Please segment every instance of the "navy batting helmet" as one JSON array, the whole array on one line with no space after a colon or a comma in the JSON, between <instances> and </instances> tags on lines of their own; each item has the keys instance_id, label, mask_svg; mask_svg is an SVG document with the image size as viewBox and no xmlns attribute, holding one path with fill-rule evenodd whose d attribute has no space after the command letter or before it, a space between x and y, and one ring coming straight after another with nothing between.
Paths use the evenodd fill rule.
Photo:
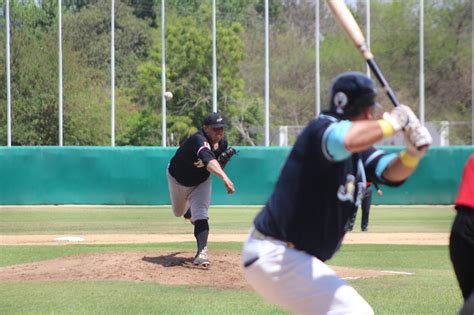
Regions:
<instances>
[{"instance_id":1,"label":"navy batting helmet","mask_svg":"<svg viewBox=\"0 0 474 315\"><path fill-rule=\"evenodd\" d=\"M375 101L375 97L377 96L375 82L362 72L347 72L338 76L334 81L331 88L331 92L329 100L329 111L343 117L353 117L357 115L367 108L378 105Z\"/></svg>"}]
</instances>

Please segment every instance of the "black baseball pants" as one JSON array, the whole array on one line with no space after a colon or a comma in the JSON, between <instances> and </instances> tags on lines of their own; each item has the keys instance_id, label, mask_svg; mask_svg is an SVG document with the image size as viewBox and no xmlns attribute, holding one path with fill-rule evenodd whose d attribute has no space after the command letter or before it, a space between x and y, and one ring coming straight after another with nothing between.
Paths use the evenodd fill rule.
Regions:
<instances>
[{"instance_id":1,"label":"black baseball pants","mask_svg":"<svg viewBox=\"0 0 474 315\"><path fill-rule=\"evenodd\" d=\"M450 238L450 256L458 282L465 300L469 298L470 294L474 292L474 209L460 207L458 211L453 223Z\"/></svg>"}]
</instances>

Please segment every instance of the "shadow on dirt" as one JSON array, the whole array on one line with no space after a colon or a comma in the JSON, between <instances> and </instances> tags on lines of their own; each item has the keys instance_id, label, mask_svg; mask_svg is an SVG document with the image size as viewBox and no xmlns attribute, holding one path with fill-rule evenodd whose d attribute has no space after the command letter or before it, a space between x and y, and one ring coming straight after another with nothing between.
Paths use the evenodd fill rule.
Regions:
<instances>
[{"instance_id":1,"label":"shadow on dirt","mask_svg":"<svg viewBox=\"0 0 474 315\"><path fill-rule=\"evenodd\" d=\"M151 263L160 265L164 267L171 267L178 266L194 268L193 263L194 257L184 257L179 255L184 253L180 252L174 252L176 253L172 253L165 255L153 257L144 256L142 259L143 261Z\"/></svg>"}]
</instances>

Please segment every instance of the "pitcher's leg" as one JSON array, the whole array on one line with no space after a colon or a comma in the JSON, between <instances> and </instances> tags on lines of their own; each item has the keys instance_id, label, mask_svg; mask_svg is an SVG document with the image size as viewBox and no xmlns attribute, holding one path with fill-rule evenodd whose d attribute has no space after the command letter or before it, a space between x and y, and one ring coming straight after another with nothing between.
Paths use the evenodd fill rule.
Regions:
<instances>
[{"instance_id":1,"label":"pitcher's leg","mask_svg":"<svg viewBox=\"0 0 474 315\"><path fill-rule=\"evenodd\" d=\"M189 200L191 211L192 217L194 222L198 220L208 219L208 211L210 204L212 189L212 180L210 175L207 180L195 187L189 195Z\"/></svg>"},{"instance_id":2,"label":"pitcher's leg","mask_svg":"<svg viewBox=\"0 0 474 315\"><path fill-rule=\"evenodd\" d=\"M210 205L210 201L212 188L212 181L210 176L207 180L196 187L189 196L192 216L192 221L194 224L194 233L197 245L197 253L194 262L195 265L208 266L209 262L207 251L207 245L209 232L208 215L208 210Z\"/></svg>"},{"instance_id":3,"label":"pitcher's leg","mask_svg":"<svg viewBox=\"0 0 474 315\"><path fill-rule=\"evenodd\" d=\"M180 217L184 215L189 207L188 198L194 187L190 187L184 186L178 183L174 177L173 178L167 169L168 190L169 188L170 197L172 205L173 212L175 216Z\"/></svg>"}]
</instances>

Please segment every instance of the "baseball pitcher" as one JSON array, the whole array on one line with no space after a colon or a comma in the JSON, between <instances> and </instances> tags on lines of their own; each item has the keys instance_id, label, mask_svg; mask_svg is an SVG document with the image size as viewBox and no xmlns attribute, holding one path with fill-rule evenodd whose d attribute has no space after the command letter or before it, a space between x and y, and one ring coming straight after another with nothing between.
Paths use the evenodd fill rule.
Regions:
<instances>
[{"instance_id":1,"label":"baseball pitcher","mask_svg":"<svg viewBox=\"0 0 474 315\"><path fill-rule=\"evenodd\" d=\"M202 129L188 138L183 142L170 162L167 172L168 184L174 215L178 217L182 216L189 220L194 226L194 233L197 243L197 252L193 264L206 267L210 264L207 251L207 244L209 232L208 215L208 210L210 203L212 186L210 173L214 174L222 180L228 193L232 195L235 191L234 185L224 171L225 165L237 151L229 146L224 136L224 120L220 113L214 112L207 116Z\"/></svg>"}]
</instances>

